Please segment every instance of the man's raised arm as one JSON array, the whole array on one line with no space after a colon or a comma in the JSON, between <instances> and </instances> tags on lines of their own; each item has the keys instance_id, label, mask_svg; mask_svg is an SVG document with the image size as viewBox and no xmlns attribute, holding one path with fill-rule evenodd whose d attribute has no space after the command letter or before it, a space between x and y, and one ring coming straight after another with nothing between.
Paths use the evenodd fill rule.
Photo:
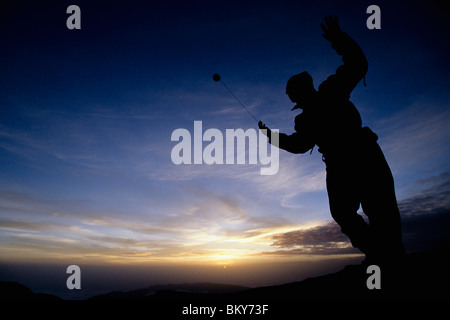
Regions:
<instances>
[{"instance_id":1,"label":"man's raised arm","mask_svg":"<svg viewBox=\"0 0 450 320\"><path fill-rule=\"evenodd\" d=\"M321 23L321 27L324 32L322 35L326 40L330 41L332 46L339 55L343 56L342 59L344 63L337 69L336 74L330 77L335 77L337 78L335 83L339 83L340 90L344 90L345 93L349 95L366 73L368 68L368 62L363 52L358 44L353 39L340 29L337 17L334 18L330 16L324 19L324 23Z\"/></svg>"}]
</instances>

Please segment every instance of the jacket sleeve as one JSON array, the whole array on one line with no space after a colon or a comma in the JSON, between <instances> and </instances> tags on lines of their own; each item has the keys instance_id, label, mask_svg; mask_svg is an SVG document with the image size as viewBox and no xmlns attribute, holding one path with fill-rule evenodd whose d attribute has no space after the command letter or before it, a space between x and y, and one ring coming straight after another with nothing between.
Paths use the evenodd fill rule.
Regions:
<instances>
[{"instance_id":1,"label":"jacket sleeve","mask_svg":"<svg viewBox=\"0 0 450 320\"><path fill-rule=\"evenodd\" d=\"M314 147L315 143L312 142L307 136L302 134L298 132L292 133L294 134L289 135L282 133L275 132L271 132L269 139L269 143L289 152L297 154L301 153L305 153Z\"/></svg>"},{"instance_id":2,"label":"jacket sleeve","mask_svg":"<svg viewBox=\"0 0 450 320\"><path fill-rule=\"evenodd\" d=\"M319 86L319 90L334 91L339 94L345 94L348 98L351 92L366 74L368 69L368 62L360 46L349 36L344 32L339 32L331 42L332 46L338 54L342 56L343 64L336 69L336 74L332 75Z\"/></svg>"}]
</instances>

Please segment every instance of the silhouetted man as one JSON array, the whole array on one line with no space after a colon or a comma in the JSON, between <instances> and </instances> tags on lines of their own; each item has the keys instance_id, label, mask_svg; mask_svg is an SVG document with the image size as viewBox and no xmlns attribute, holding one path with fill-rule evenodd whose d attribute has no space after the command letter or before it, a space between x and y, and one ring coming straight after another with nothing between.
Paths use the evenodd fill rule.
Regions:
<instances>
[{"instance_id":1,"label":"silhouetted man","mask_svg":"<svg viewBox=\"0 0 450 320\"><path fill-rule=\"evenodd\" d=\"M297 103L292 110L299 108L304 111L295 118L295 133L288 135L280 133L278 139L280 148L293 153L305 153L317 145L326 165L327 176L326 180L331 214L342 230L350 239L353 246L359 248L366 256L367 261L373 263L389 262L404 255L404 248L402 242L400 216L397 204L392 173L377 142L378 136L367 127L363 127L360 115L353 103L349 101L350 94L367 72L368 63L361 49L356 42L340 29L337 18L327 17L321 27L324 32L323 36L342 57L344 64L338 67L335 74L328 77L315 91L312 78L306 71L289 78L286 89L286 93L292 102ZM259 122L260 129L266 129L270 143L274 134L263 123ZM369 225L357 212L360 206L368 217Z\"/></svg>"}]
</instances>

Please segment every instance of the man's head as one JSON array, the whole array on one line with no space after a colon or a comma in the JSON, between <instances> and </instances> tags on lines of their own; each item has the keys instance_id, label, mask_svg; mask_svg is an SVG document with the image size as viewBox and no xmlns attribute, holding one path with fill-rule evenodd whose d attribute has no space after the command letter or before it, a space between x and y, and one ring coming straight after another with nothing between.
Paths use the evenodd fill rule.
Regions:
<instances>
[{"instance_id":1,"label":"man's head","mask_svg":"<svg viewBox=\"0 0 450 320\"><path fill-rule=\"evenodd\" d=\"M297 104L292 110L299 108L303 108L305 104L308 104L314 96L316 92L313 84L313 80L311 76L305 71L301 73L293 76L288 80L286 88L286 93L289 97L291 101Z\"/></svg>"}]
</instances>

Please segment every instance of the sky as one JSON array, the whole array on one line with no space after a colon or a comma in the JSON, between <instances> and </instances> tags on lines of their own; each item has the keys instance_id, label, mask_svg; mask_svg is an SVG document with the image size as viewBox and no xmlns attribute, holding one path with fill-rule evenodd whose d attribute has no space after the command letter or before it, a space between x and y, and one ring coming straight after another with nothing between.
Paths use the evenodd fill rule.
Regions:
<instances>
[{"instance_id":1,"label":"sky","mask_svg":"<svg viewBox=\"0 0 450 320\"><path fill-rule=\"evenodd\" d=\"M350 244L330 216L325 185L325 168L317 149L302 156L279 151L279 171L273 175L260 175L261 164L174 164L170 155L177 142L170 139L174 130L182 128L194 135L194 121L201 121L203 130L258 129L255 121L212 75L218 72L226 84L255 117L281 132L292 133L296 112L284 91L288 77L306 70L312 75L316 88L343 62L321 35L320 24L327 15L338 15L341 28L358 42L370 63L365 87L360 82L350 97L362 115L363 124L376 132L395 179L397 196L402 216L404 244L409 252L437 249L448 244L450 177L448 55L449 30L442 1L286 1L76 1L18 1L0 4L0 280L18 281L38 290L67 293L65 267L76 263L82 270L85 294L110 289L133 289L160 282L214 282L253 286L277 284L304 279L363 258ZM368 30L366 8L373 3L381 8L381 30ZM68 5L77 4L81 10L81 30L66 28Z\"/></svg>"}]
</instances>

